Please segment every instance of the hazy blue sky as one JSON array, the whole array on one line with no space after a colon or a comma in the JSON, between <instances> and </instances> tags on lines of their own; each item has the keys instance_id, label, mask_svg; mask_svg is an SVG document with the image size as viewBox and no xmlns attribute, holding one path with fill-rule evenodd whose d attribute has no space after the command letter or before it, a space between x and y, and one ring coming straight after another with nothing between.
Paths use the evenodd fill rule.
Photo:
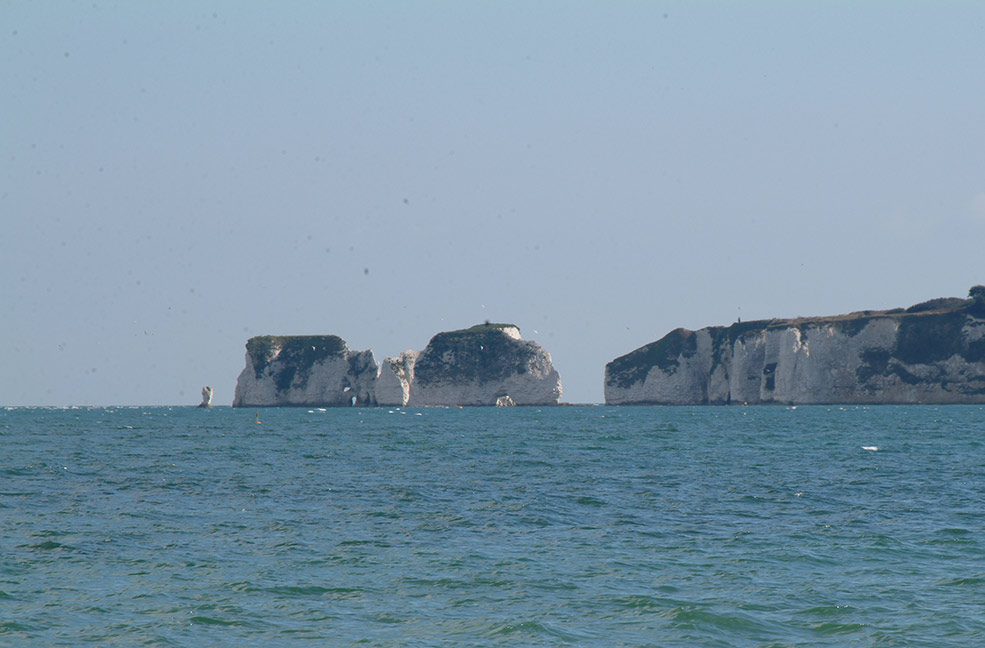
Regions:
<instances>
[{"instance_id":1,"label":"hazy blue sky","mask_svg":"<svg viewBox=\"0 0 985 648\"><path fill-rule=\"evenodd\" d=\"M551 352L569 402L600 402L604 363L681 326L693 328L745 319L825 314L904 306L936 296L965 296L970 285L985 282L985 3L967 2L259 2L5 2L0 3L0 304L0 328L5 344L0 365L0 404L197 404L201 385L213 384L217 404L230 404L250 335L334 333L378 358L424 347L432 334L485 321L509 321Z\"/></svg>"}]
</instances>

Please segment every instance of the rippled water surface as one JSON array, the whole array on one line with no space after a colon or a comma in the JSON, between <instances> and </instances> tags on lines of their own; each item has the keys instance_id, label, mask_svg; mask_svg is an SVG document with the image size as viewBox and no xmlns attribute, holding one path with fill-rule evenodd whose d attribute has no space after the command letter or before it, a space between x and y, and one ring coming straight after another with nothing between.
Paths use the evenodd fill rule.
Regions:
<instances>
[{"instance_id":1,"label":"rippled water surface","mask_svg":"<svg viewBox=\"0 0 985 648\"><path fill-rule=\"evenodd\" d=\"M424 409L283 409L253 410L174 408L0 409L0 646L985 646L985 408L927 407Z\"/></svg>"}]
</instances>

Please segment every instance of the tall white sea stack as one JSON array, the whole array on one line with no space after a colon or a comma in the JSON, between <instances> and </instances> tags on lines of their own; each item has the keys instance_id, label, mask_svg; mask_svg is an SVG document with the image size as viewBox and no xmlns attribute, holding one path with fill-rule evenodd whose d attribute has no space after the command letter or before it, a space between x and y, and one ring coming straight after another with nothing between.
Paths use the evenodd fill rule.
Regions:
<instances>
[{"instance_id":1,"label":"tall white sea stack","mask_svg":"<svg viewBox=\"0 0 985 648\"><path fill-rule=\"evenodd\" d=\"M402 352L398 358L385 358L380 365L375 387L376 404L383 406L405 406L409 402L411 386L414 376L414 365L420 352L412 350Z\"/></svg>"}]
</instances>

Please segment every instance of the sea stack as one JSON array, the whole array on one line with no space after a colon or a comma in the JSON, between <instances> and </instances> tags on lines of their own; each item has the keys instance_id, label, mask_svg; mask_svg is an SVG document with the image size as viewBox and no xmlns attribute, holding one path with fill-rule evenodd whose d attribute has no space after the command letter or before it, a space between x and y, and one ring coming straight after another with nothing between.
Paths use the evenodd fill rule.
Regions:
<instances>
[{"instance_id":1,"label":"sea stack","mask_svg":"<svg viewBox=\"0 0 985 648\"><path fill-rule=\"evenodd\" d=\"M434 336L423 351L405 351L396 358L385 358L378 368L371 351L351 351L340 337L332 335L316 336L261 336L247 341L246 365L237 379L233 407L298 406L467 406L558 405L561 395L561 381L548 352L535 342L523 340L516 325L486 323L467 329L440 333Z\"/></svg>"},{"instance_id":2,"label":"sea stack","mask_svg":"<svg viewBox=\"0 0 985 648\"><path fill-rule=\"evenodd\" d=\"M683 405L714 404L848 404L985 403L985 286L974 286L966 298L938 298L904 309L858 312L844 315L744 322L692 331L678 328L661 338L606 364L604 382L605 402L609 405L652 404Z\"/></svg>"},{"instance_id":3,"label":"sea stack","mask_svg":"<svg viewBox=\"0 0 985 648\"><path fill-rule=\"evenodd\" d=\"M411 385L414 378L414 366L420 351L409 350L402 352L398 358L387 358L380 364L375 387L375 395L377 404L383 406L405 406L409 402Z\"/></svg>"},{"instance_id":4,"label":"sea stack","mask_svg":"<svg viewBox=\"0 0 985 648\"><path fill-rule=\"evenodd\" d=\"M360 406L375 405L375 386L377 366L371 351L351 351L343 339L334 335L309 335L305 336L260 336L252 338L246 344L246 366L237 379L233 407L300 406Z\"/></svg>"},{"instance_id":5,"label":"sea stack","mask_svg":"<svg viewBox=\"0 0 985 648\"><path fill-rule=\"evenodd\" d=\"M213 392L213 388L210 386L206 386L202 388L202 402L196 407L201 408L211 408L212 404Z\"/></svg>"},{"instance_id":6,"label":"sea stack","mask_svg":"<svg viewBox=\"0 0 985 648\"><path fill-rule=\"evenodd\" d=\"M523 340L518 327L512 324L494 324L489 322L466 329L440 333L434 336L414 360L407 404L411 406L495 406L500 398L509 396L516 405L557 405L561 397L561 381L548 352L535 342Z\"/></svg>"}]
</instances>

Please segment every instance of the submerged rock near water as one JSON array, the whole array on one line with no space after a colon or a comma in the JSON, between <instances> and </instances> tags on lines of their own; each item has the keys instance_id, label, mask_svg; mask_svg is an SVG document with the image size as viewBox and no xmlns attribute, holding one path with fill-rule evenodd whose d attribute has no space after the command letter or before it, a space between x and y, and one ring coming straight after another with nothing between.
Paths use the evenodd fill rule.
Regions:
<instances>
[{"instance_id":1,"label":"submerged rock near water","mask_svg":"<svg viewBox=\"0 0 985 648\"><path fill-rule=\"evenodd\" d=\"M678 328L664 337L606 364L604 388L606 405L661 404L685 405L743 403L817 404L936 403L985 403L985 286L975 286L967 299L949 298L931 300L903 310L865 311L837 316L744 322L692 331Z\"/></svg>"},{"instance_id":2,"label":"submerged rock near water","mask_svg":"<svg viewBox=\"0 0 985 648\"><path fill-rule=\"evenodd\" d=\"M318 336L262 336L251 338L247 343L246 366L238 378L232 407L297 406L330 406L375 405L375 387L377 366L371 351L351 351L340 337L332 335Z\"/></svg>"},{"instance_id":3,"label":"submerged rock near water","mask_svg":"<svg viewBox=\"0 0 985 648\"><path fill-rule=\"evenodd\" d=\"M514 407L517 405L509 395L508 395L498 397L495 404L496 407Z\"/></svg>"}]
</instances>

